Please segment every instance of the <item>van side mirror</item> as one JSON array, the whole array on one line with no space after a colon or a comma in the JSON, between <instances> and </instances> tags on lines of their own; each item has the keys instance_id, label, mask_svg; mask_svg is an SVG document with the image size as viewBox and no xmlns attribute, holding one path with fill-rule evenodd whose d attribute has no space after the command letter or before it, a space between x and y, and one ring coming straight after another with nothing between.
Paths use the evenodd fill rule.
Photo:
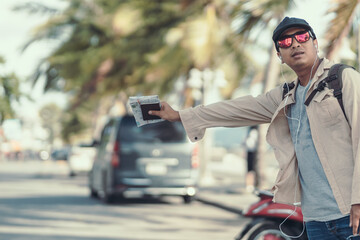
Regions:
<instances>
[{"instance_id":1,"label":"van side mirror","mask_svg":"<svg viewBox=\"0 0 360 240\"><path fill-rule=\"evenodd\" d=\"M99 140L94 139L91 146L94 147L100 146L98 145L100 144Z\"/></svg>"}]
</instances>

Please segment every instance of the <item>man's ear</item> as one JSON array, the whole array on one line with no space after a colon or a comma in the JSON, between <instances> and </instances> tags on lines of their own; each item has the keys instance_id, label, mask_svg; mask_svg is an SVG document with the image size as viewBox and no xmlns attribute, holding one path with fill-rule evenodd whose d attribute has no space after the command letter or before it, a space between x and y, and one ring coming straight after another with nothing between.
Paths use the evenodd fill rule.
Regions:
<instances>
[{"instance_id":1,"label":"man's ear","mask_svg":"<svg viewBox=\"0 0 360 240\"><path fill-rule=\"evenodd\" d=\"M318 42L316 38L313 42L315 47L316 51L319 52L318 46Z\"/></svg>"},{"instance_id":2,"label":"man's ear","mask_svg":"<svg viewBox=\"0 0 360 240\"><path fill-rule=\"evenodd\" d=\"M277 54L277 55L281 61L281 63L284 63L281 55L278 51Z\"/></svg>"}]
</instances>

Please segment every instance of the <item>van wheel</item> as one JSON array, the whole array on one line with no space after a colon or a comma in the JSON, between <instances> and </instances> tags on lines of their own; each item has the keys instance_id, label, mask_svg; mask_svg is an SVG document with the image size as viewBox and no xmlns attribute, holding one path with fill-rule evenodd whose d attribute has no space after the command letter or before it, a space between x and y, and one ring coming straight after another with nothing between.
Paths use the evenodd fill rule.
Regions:
<instances>
[{"instance_id":1,"label":"van wheel","mask_svg":"<svg viewBox=\"0 0 360 240\"><path fill-rule=\"evenodd\" d=\"M183 200L185 204L189 204L194 200L194 196L190 196L187 195L183 196Z\"/></svg>"},{"instance_id":2,"label":"van wheel","mask_svg":"<svg viewBox=\"0 0 360 240\"><path fill-rule=\"evenodd\" d=\"M109 204L114 202L115 198L113 194L109 193L107 190L106 178L104 178L103 185L103 189L102 200L105 204Z\"/></svg>"},{"instance_id":3,"label":"van wheel","mask_svg":"<svg viewBox=\"0 0 360 240\"><path fill-rule=\"evenodd\" d=\"M91 188L90 191L90 197L93 198L97 198L98 196L97 190L96 192L95 190Z\"/></svg>"},{"instance_id":4,"label":"van wheel","mask_svg":"<svg viewBox=\"0 0 360 240\"><path fill-rule=\"evenodd\" d=\"M104 194L104 195L102 199L105 204L110 204L115 202L115 196L112 194L107 193L105 189Z\"/></svg>"}]
</instances>

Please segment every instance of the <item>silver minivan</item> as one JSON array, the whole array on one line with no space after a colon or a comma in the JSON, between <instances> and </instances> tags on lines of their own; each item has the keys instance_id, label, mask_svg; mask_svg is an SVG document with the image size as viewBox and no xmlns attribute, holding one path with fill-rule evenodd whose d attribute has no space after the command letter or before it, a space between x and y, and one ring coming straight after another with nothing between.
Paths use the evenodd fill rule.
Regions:
<instances>
[{"instance_id":1,"label":"silver minivan","mask_svg":"<svg viewBox=\"0 0 360 240\"><path fill-rule=\"evenodd\" d=\"M181 196L185 203L190 203L195 196L199 170L198 145L189 142L182 124L178 122L173 123L165 121L138 127L133 116L128 115L110 119L103 129L96 156L91 170L89 176L89 187L92 197L99 196L106 203L113 202L117 196L124 197L161 196L166 195Z\"/></svg>"}]
</instances>

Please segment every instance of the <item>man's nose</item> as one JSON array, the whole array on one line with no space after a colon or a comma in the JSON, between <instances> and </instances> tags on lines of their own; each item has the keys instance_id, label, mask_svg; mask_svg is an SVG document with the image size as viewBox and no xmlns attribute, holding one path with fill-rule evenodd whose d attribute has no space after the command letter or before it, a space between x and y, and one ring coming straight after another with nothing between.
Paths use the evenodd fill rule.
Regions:
<instances>
[{"instance_id":1,"label":"man's nose","mask_svg":"<svg viewBox=\"0 0 360 240\"><path fill-rule=\"evenodd\" d=\"M300 44L293 35L292 39L292 43L291 48L296 48L300 46Z\"/></svg>"}]
</instances>

